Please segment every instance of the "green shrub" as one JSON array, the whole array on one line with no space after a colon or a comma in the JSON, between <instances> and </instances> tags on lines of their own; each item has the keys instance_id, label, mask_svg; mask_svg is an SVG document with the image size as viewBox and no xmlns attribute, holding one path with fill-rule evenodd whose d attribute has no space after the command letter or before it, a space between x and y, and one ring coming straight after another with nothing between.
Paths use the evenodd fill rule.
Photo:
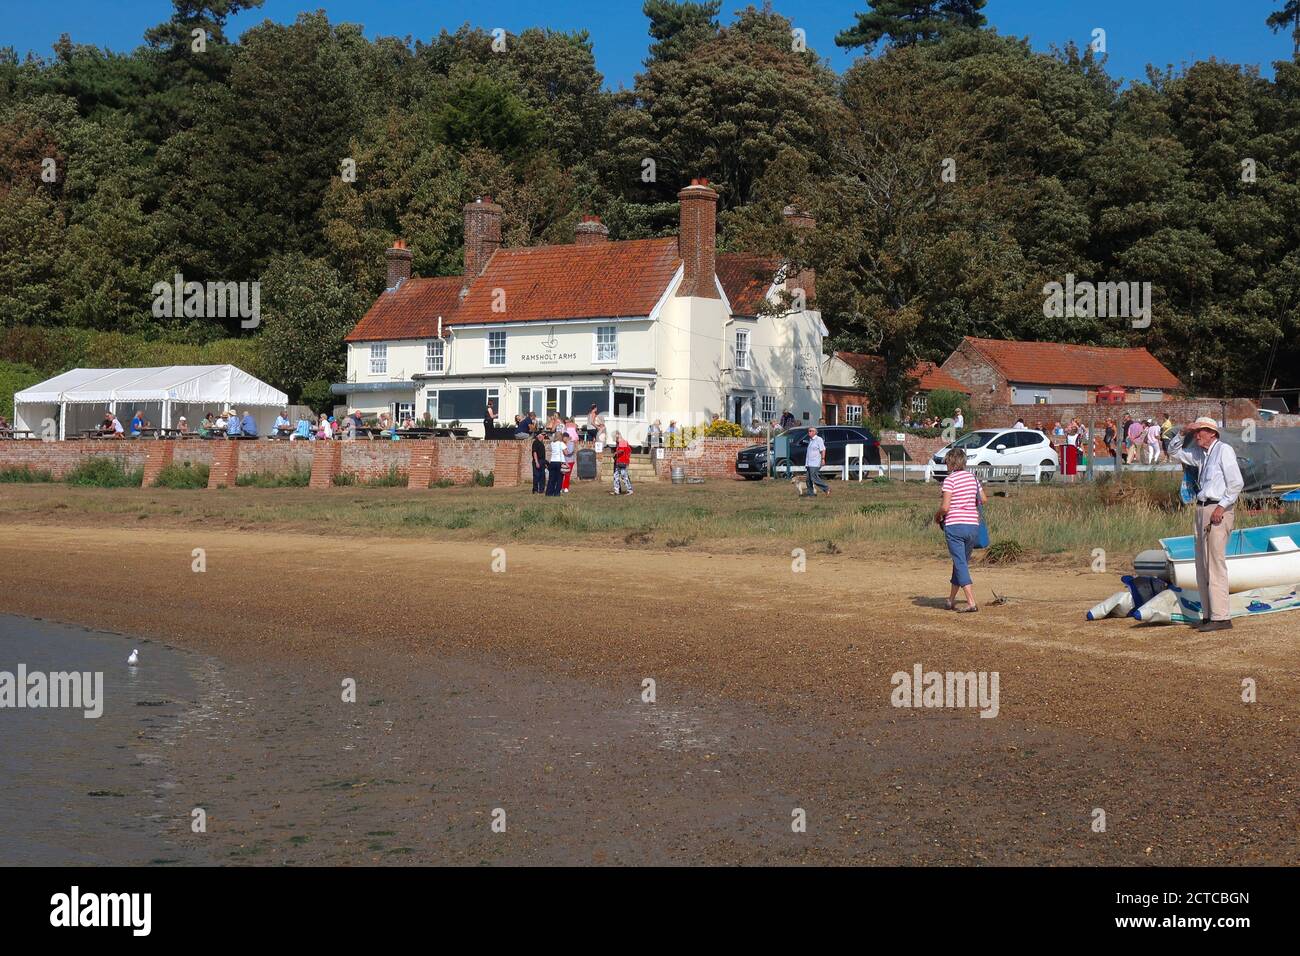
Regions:
<instances>
[{"instance_id":1,"label":"green shrub","mask_svg":"<svg viewBox=\"0 0 1300 956\"><path fill-rule=\"evenodd\" d=\"M937 417L941 422L955 417L956 409L961 408L963 412L964 426L967 431L975 427L975 416L971 408L969 397L958 392L940 389L929 392L926 415Z\"/></svg>"},{"instance_id":2,"label":"green shrub","mask_svg":"<svg viewBox=\"0 0 1300 956\"><path fill-rule=\"evenodd\" d=\"M85 460L68 472L64 479L65 483L73 485L114 488L119 487L140 487L143 479L143 467L128 468L124 459L110 456L95 456Z\"/></svg>"},{"instance_id":3,"label":"green shrub","mask_svg":"<svg viewBox=\"0 0 1300 956\"><path fill-rule=\"evenodd\" d=\"M279 488L284 487L307 487L310 480L310 470L295 466L291 471L282 473L262 472L256 472L238 476L235 483L239 487Z\"/></svg>"},{"instance_id":4,"label":"green shrub","mask_svg":"<svg viewBox=\"0 0 1300 956\"><path fill-rule=\"evenodd\" d=\"M53 474L48 470L34 470L26 465L21 466L0 469L0 483L45 483L53 481Z\"/></svg>"},{"instance_id":5,"label":"green shrub","mask_svg":"<svg viewBox=\"0 0 1300 956\"><path fill-rule=\"evenodd\" d=\"M8 421L13 422L13 397L15 392L20 391L40 382L46 377L33 367L27 364L6 362L0 361L0 415ZM39 423L29 423L29 427L39 430Z\"/></svg>"},{"instance_id":6,"label":"green shrub","mask_svg":"<svg viewBox=\"0 0 1300 956\"><path fill-rule=\"evenodd\" d=\"M494 485L494 472L489 472L485 474L481 473L475 469L470 484L474 486L491 487Z\"/></svg>"},{"instance_id":7,"label":"green shrub","mask_svg":"<svg viewBox=\"0 0 1300 956\"><path fill-rule=\"evenodd\" d=\"M337 473L333 476L332 483L335 487L344 486L354 486L358 484L358 477L356 473L352 471L342 471Z\"/></svg>"},{"instance_id":8,"label":"green shrub","mask_svg":"<svg viewBox=\"0 0 1300 956\"><path fill-rule=\"evenodd\" d=\"M709 423L703 430L704 437L718 438L739 437L744 437L744 430L739 424L722 419L718 419Z\"/></svg>"},{"instance_id":9,"label":"green shrub","mask_svg":"<svg viewBox=\"0 0 1300 956\"><path fill-rule=\"evenodd\" d=\"M202 463L183 462L185 463L168 465L158 474L155 485L159 487L178 489L187 489L206 488L209 482L210 468L208 464Z\"/></svg>"},{"instance_id":10,"label":"green shrub","mask_svg":"<svg viewBox=\"0 0 1300 956\"><path fill-rule=\"evenodd\" d=\"M366 480L365 485L369 487L406 487L409 482L409 476L407 471L395 464L390 466L387 472L383 475Z\"/></svg>"},{"instance_id":11,"label":"green shrub","mask_svg":"<svg viewBox=\"0 0 1300 956\"><path fill-rule=\"evenodd\" d=\"M449 479L443 478L432 482L430 487L435 488L445 488L454 486L454 482Z\"/></svg>"},{"instance_id":12,"label":"green shrub","mask_svg":"<svg viewBox=\"0 0 1300 956\"><path fill-rule=\"evenodd\" d=\"M1016 540L1006 540L993 543L986 551L985 562L992 564L1008 564L1017 562L1024 554L1024 550Z\"/></svg>"}]
</instances>

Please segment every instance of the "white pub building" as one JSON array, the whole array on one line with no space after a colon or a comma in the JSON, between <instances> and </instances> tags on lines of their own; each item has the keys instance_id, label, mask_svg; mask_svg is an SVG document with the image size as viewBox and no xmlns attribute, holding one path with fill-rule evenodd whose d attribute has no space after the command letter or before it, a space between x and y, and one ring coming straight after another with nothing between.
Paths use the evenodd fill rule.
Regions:
<instances>
[{"instance_id":1,"label":"white pub building","mask_svg":"<svg viewBox=\"0 0 1300 956\"><path fill-rule=\"evenodd\" d=\"M746 426L755 418L771 422L789 409L800 422L816 423L820 416L822 343L826 332L818 311L805 307L779 312L763 305L780 303L782 290L809 304L814 295L812 270L787 270L779 258L715 251L716 193L702 180L680 191L680 229L678 237L610 242L607 228L591 215L578 224L574 245L501 248L501 207L485 197L465 206L465 268L462 276L423 278L410 276L412 254L399 239L387 252L388 286L347 337L347 381L332 388L350 406L372 416L386 410L398 420L428 416L440 424L458 422L480 436L489 403L502 427L530 409L543 419L553 411L581 422L593 404L605 418L608 434L620 429L633 444L642 444L649 423L704 424L716 414ZM786 218L795 228L814 228L811 216L787 206Z\"/></svg>"}]
</instances>

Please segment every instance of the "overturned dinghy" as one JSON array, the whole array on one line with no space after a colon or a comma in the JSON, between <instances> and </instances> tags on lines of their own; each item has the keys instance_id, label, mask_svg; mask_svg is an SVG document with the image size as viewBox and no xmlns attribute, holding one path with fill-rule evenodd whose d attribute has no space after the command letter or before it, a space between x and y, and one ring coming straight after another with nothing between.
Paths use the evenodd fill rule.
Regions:
<instances>
[{"instance_id":1,"label":"overturned dinghy","mask_svg":"<svg viewBox=\"0 0 1300 956\"><path fill-rule=\"evenodd\" d=\"M1202 619L1202 602L1197 591L1171 587L1155 590L1150 585L1150 579L1136 581L1127 576L1123 579L1128 586L1088 611L1087 620L1130 617L1149 624L1172 623L1200 623ZM1229 616L1235 618L1279 611L1300 610L1300 582L1287 585L1259 588L1231 594Z\"/></svg>"},{"instance_id":2,"label":"overturned dinghy","mask_svg":"<svg viewBox=\"0 0 1300 956\"><path fill-rule=\"evenodd\" d=\"M1199 623L1202 619L1202 603L1197 591L1171 588L1158 594L1133 612L1133 616L1143 623ZM1229 594L1229 618L1236 618L1288 610L1300 610L1300 584L1256 588Z\"/></svg>"}]
</instances>

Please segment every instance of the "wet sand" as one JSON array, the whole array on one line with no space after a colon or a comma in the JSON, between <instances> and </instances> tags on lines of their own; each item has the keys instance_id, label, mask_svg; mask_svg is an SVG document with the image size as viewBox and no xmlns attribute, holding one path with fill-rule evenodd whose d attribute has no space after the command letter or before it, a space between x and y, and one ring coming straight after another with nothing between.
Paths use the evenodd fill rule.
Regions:
<instances>
[{"instance_id":1,"label":"wet sand","mask_svg":"<svg viewBox=\"0 0 1300 956\"><path fill-rule=\"evenodd\" d=\"M977 585L1012 596L1009 604L959 618L937 607L947 569L940 561L810 555L806 574L792 574L788 554L730 556L506 544L508 571L491 571L493 545L274 533L5 524L0 527L0 610L90 624L174 643L217 662L173 748L176 789L167 812L183 841L192 806L208 809L209 833L191 842L206 861L263 863L452 862L1236 864L1297 862L1297 723L1300 681L1293 622L1284 614L1252 619L1225 636L1082 620L1085 608L1114 589L1114 577L1050 568L978 569ZM999 671L1000 715L989 721L971 711L891 708L891 675L917 663L929 670ZM561 608L544 602L558 586L599 581L588 602ZM138 583L141 600L103 600L105 579ZM1241 702L1243 677L1258 682L1259 703ZM355 705L339 700L345 677L359 682ZM790 832L795 807L807 811L807 833ZM506 833L493 833L489 821L498 806L506 812ZM657 703L640 700L644 678L657 681ZM195 547L207 551L207 572L190 570ZM1106 833L1091 830L1094 807L1107 812Z\"/></svg>"}]
</instances>

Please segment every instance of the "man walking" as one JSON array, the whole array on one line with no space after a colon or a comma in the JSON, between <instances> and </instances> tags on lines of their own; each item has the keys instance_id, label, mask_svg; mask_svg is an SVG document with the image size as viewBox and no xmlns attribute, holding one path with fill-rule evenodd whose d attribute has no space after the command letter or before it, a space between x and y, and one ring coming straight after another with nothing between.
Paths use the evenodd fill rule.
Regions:
<instances>
[{"instance_id":1,"label":"man walking","mask_svg":"<svg viewBox=\"0 0 1300 956\"><path fill-rule=\"evenodd\" d=\"M816 427L808 429L808 443L805 461L805 466L807 478L808 493L815 498L817 486L823 488L826 494L830 494L829 485L821 478L820 469L825 459L826 449L825 442L817 433Z\"/></svg>"},{"instance_id":2,"label":"man walking","mask_svg":"<svg viewBox=\"0 0 1300 956\"><path fill-rule=\"evenodd\" d=\"M1226 553L1227 544L1234 524L1234 506L1244 484L1234 449L1220 440L1218 425L1212 417L1200 417L1170 439L1169 459L1199 468L1195 508L1195 554L1197 586L1202 605L1200 633L1231 628ZM1193 439L1190 447L1184 447L1189 436Z\"/></svg>"}]
</instances>

